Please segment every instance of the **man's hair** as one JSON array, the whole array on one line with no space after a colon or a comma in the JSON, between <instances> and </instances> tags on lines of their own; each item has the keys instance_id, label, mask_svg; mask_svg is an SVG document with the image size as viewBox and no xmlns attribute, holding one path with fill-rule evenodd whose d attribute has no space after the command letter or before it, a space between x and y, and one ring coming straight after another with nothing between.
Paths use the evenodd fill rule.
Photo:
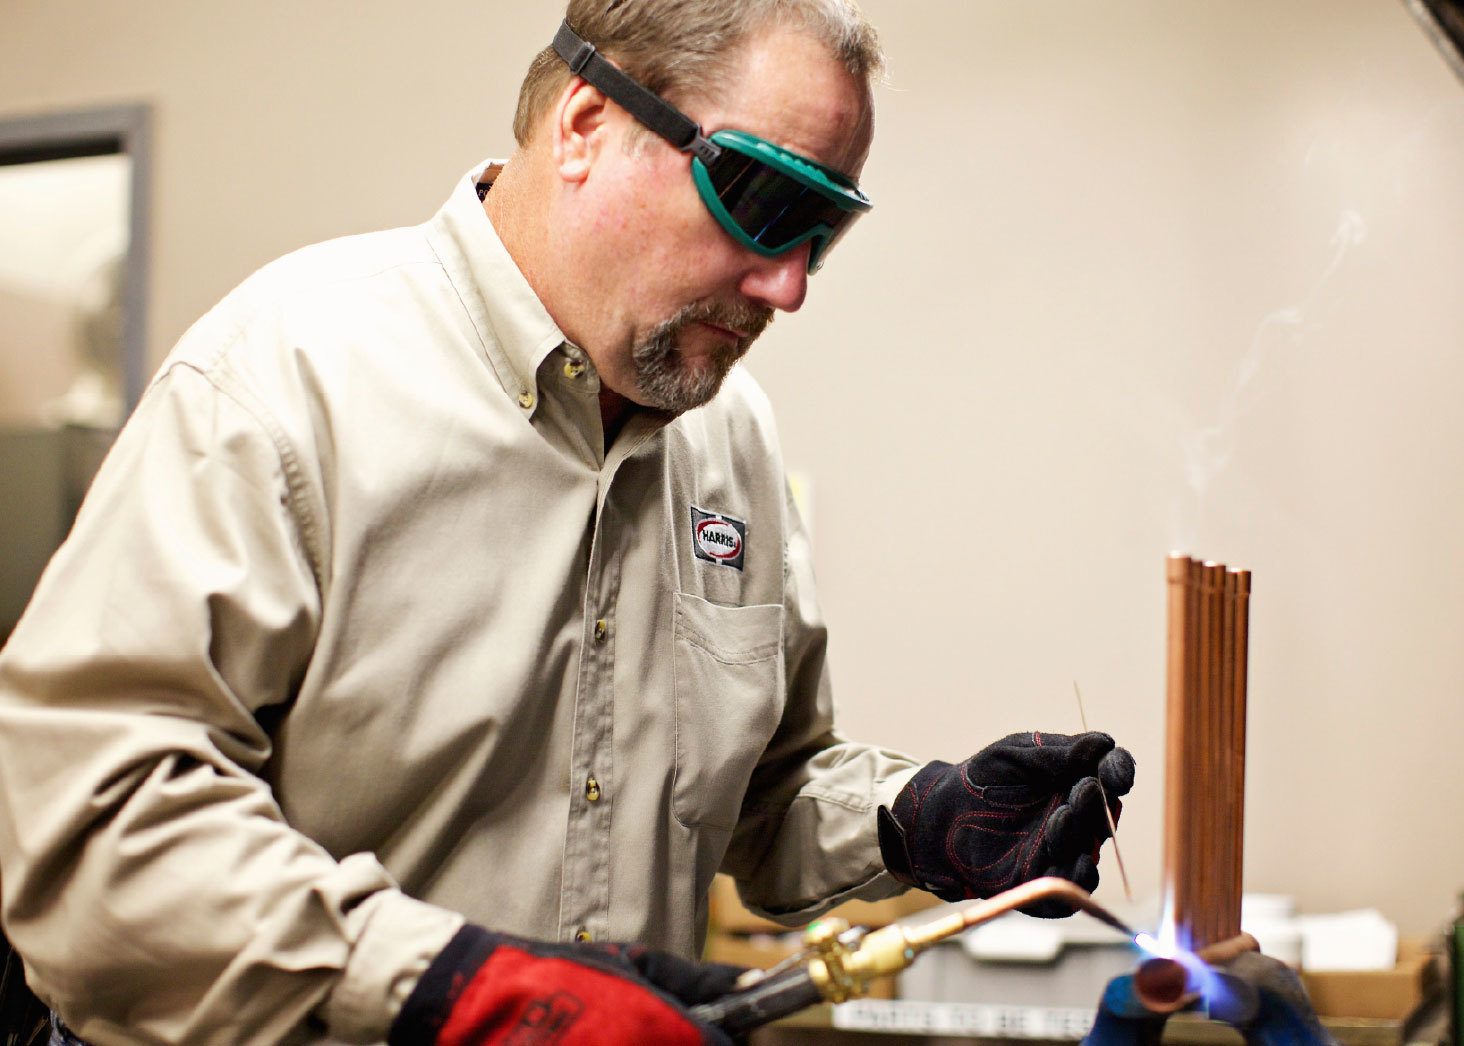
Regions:
<instances>
[{"instance_id":1,"label":"man's hair","mask_svg":"<svg viewBox=\"0 0 1464 1046\"><path fill-rule=\"evenodd\" d=\"M677 102L713 97L719 89L725 89L742 45L756 32L773 27L792 27L811 33L856 78L869 83L883 71L884 60L875 30L852 0L570 0L565 18L578 35L588 41L648 89ZM538 123L571 77L567 66L549 46L534 58L522 85L512 128L519 145L528 144Z\"/></svg>"}]
</instances>

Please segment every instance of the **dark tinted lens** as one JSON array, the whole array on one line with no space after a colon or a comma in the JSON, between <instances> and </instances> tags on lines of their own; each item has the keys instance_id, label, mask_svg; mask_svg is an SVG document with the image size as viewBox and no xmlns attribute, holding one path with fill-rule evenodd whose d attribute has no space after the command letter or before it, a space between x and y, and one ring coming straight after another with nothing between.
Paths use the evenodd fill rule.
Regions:
<instances>
[{"instance_id":1,"label":"dark tinted lens","mask_svg":"<svg viewBox=\"0 0 1464 1046\"><path fill-rule=\"evenodd\" d=\"M738 226L750 237L768 249L776 249L795 240L820 224L837 230L855 214L840 209L833 201L757 160L727 149L707 170L719 199Z\"/></svg>"}]
</instances>

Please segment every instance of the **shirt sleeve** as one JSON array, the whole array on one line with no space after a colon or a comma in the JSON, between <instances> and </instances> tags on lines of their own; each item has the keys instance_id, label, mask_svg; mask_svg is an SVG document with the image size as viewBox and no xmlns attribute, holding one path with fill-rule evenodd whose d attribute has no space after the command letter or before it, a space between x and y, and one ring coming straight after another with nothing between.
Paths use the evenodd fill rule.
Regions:
<instances>
[{"instance_id":1,"label":"shirt sleeve","mask_svg":"<svg viewBox=\"0 0 1464 1046\"><path fill-rule=\"evenodd\" d=\"M0 856L4 929L25 961L30 985L84 1038L94 1042L284 1042L324 1034L350 1041L380 1040L420 973L461 924L460 916L405 897L371 854L335 858L287 824L264 777L273 746L260 715L286 706L308 665L322 603L299 480L259 411L200 368L176 362L149 390L98 474L71 534L48 568L0 660Z\"/></svg>"},{"instance_id":2,"label":"shirt sleeve","mask_svg":"<svg viewBox=\"0 0 1464 1046\"><path fill-rule=\"evenodd\" d=\"M755 770L722 869L735 879L745 905L758 913L786 923L802 923L845 899L876 900L898 894L906 888L887 873L879 851L875 818L877 806L889 805L920 764L900 753L847 740L837 731L827 661L827 633L815 597L810 544L790 492L786 497L789 538L785 547L784 632L786 700L782 721Z\"/></svg>"}]
</instances>

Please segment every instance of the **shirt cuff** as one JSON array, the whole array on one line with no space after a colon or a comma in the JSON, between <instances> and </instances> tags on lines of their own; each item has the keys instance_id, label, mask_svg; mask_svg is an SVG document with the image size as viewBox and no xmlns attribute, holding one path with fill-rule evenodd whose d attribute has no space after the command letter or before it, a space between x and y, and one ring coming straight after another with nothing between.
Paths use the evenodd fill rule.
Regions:
<instances>
[{"instance_id":1,"label":"shirt cuff","mask_svg":"<svg viewBox=\"0 0 1464 1046\"><path fill-rule=\"evenodd\" d=\"M344 972L318 1011L335 1039L353 1043L377 1043L385 1041L392 1022L430 963L466 921L461 915L412 898L392 888L375 893L351 911L346 921L353 944Z\"/></svg>"},{"instance_id":2,"label":"shirt cuff","mask_svg":"<svg viewBox=\"0 0 1464 1046\"><path fill-rule=\"evenodd\" d=\"M871 801L866 815L867 819L857 837L851 837L849 851L839 853L850 867L862 869L854 880L815 900L784 907L768 907L758 904L755 899L744 895L743 902L754 913L787 925L799 925L841 903L854 900L873 902L896 896L909 889L909 885L896 879L885 868L878 843L876 815L879 807L892 805L897 795L925 764L917 764L899 770L886 778L875 781L869 793Z\"/></svg>"},{"instance_id":3,"label":"shirt cuff","mask_svg":"<svg viewBox=\"0 0 1464 1046\"><path fill-rule=\"evenodd\" d=\"M892 808L897 796L915 775L923 768L925 764L919 764L904 769L875 784L873 791L876 811L879 807Z\"/></svg>"}]
</instances>

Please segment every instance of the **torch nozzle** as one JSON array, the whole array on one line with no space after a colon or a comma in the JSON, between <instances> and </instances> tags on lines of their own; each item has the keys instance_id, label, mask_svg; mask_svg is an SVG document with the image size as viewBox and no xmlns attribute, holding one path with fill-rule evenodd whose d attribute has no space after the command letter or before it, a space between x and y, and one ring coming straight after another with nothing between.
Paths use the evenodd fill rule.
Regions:
<instances>
[{"instance_id":1,"label":"torch nozzle","mask_svg":"<svg viewBox=\"0 0 1464 1046\"><path fill-rule=\"evenodd\" d=\"M1137 937L1137 932L1093 899L1089 893L1070 881L1057 877L1049 876L1035 879L986 899L965 905L946 915L914 927L900 927L905 943L916 952L1010 911L1024 907L1041 900L1053 899L1062 901L1090 915L1133 940Z\"/></svg>"}]
</instances>

